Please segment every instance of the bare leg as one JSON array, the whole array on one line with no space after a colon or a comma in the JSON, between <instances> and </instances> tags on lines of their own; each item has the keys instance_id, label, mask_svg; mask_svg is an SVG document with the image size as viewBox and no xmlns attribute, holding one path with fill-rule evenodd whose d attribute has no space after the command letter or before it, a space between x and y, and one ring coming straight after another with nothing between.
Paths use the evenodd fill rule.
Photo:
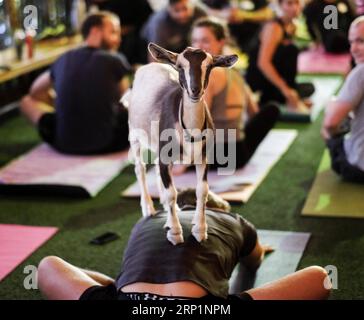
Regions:
<instances>
[{"instance_id":1,"label":"bare leg","mask_svg":"<svg viewBox=\"0 0 364 320\"><path fill-rule=\"evenodd\" d=\"M92 286L109 284L113 282L112 279L98 272L84 271L55 256L50 256L43 259L40 263L38 269L38 285L42 293L47 299L58 300L78 300L85 290Z\"/></svg>"},{"instance_id":2,"label":"bare leg","mask_svg":"<svg viewBox=\"0 0 364 320\"><path fill-rule=\"evenodd\" d=\"M103 286L105 286L116 283L114 282L116 281L112 278L106 275L96 271L79 268L78 269L85 273L94 280L99 283Z\"/></svg>"},{"instance_id":3,"label":"bare leg","mask_svg":"<svg viewBox=\"0 0 364 320\"><path fill-rule=\"evenodd\" d=\"M324 283L329 283L326 278L328 277L326 270L321 267L313 266L298 271L292 274L267 284L261 287L248 290L247 293L255 300L320 300L327 299L330 293L330 288L325 288Z\"/></svg>"}]
</instances>

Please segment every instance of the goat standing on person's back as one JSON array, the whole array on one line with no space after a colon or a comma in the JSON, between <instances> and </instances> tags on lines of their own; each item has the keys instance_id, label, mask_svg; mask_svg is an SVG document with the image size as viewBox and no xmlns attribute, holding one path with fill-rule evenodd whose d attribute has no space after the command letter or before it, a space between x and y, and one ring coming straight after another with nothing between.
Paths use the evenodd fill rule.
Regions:
<instances>
[{"instance_id":1,"label":"goat standing on person's back","mask_svg":"<svg viewBox=\"0 0 364 320\"><path fill-rule=\"evenodd\" d=\"M145 165L142 159L142 147L148 148L157 154L156 165L157 180L160 196L160 200L168 214L165 226L168 230L167 235L168 240L174 244L183 242L182 228L177 215L177 191L171 178L171 165L178 160L182 153L183 163L193 163L196 168L197 181L196 194L197 201L195 214L192 223L192 233L196 240L200 242L207 239L207 227L205 215L205 205L208 193L206 150L206 135L202 133L206 130L213 129L213 123L207 106L203 98L204 92L208 84L210 71L214 67L231 67L239 58L235 55L227 55L213 56L200 49L187 48L180 54L171 52L150 42L148 48L151 54L159 63L152 63L137 69L130 98L129 115L129 137L135 163L135 171L141 190L141 205L144 217L155 214L153 202L147 190ZM177 158L170 157L169 153L163 152L169 142L164 134L173 130L172 140L177 142L177 149L172 147L172 151L178 150ZM198 156L200 162L195 161ZM157 124L156 128L151 124Z\"/></svg>"}]
</instances>

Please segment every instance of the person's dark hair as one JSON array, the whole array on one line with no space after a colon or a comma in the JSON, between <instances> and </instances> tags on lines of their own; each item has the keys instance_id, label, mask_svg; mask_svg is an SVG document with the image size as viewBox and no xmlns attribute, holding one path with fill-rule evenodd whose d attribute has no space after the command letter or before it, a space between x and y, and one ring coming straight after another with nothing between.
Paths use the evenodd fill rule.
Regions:
<instances>
[{"instance_id":1,"label":"person's dark hair","mask_svg":"<svg viewBox=\"0 0 364 320\"><path fill-rule=\"evenodd\" d=\"M88 36L90 32L93 27L102 27L104 22L105 17L106 18L110 18L119 20L118 16L111 12L105 11L99 11L101 12L94 13L87 16L82 25L81 30L81 34L85 40Z\"/></svg>"},{"instance_id":2,"label":"person's dark hair","mask_svg":"<svg viewBox=\"0 0 364 320\"><path fill-rule=\"evenodd\" d=\"M218 40L222 40L224 39L229 40L230 36L227 27L223 23L218 20L214 18L208 17L205 17L198 19L193 25L192 29L198 27L206 27L210 29L216 38Z\"/></svg>"}]
</instances>

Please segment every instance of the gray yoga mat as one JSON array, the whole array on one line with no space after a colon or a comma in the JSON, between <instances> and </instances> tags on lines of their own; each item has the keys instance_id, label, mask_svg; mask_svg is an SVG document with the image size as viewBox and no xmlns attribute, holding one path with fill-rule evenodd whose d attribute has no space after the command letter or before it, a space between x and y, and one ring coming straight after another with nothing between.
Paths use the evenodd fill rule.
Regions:
<instances>
[{"instance_id":1,"label":"gray yoga mat","mask_svg":"<svg viewBox=\"0 0 364 320\"><path fill-rule=\"evenodd\" d=\"M258 287L269 282L276 280L296 271L311 234L310 233L263 230L258 230L258 237L261 244L269 244L276 250L266 256L262 264L256 273L253 273L248 270L240 263L236 266L231 276L229 283L229 294L238 293L253 288Z\"/></svg>"}]
</instances>

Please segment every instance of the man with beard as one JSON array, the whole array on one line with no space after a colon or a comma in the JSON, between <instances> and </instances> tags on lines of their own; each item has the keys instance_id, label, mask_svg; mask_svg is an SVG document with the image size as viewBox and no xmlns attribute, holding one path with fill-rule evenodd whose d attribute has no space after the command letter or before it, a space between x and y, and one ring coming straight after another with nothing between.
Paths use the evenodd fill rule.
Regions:
<instances>
[{"instance_id":1,"label":"man with beard","mask_svg":"<svg viewBox=\"0 0 364 320\"><path fill-rule=\"evenodd\" d=\"M190 0L169 0L168 5L166 8L157 12L152 15L144 26L141 33L142 38L148 42L153 42L173 52L182 52L189 44L189 34L192 24L199 18L207 15L200 7L196 5Z\"/></svg>"},{"instance_id":2,"label":"man with beard","mask_svg":"<svg viewBox=\"0 0 364 320\"><path fill-rule=\"evenodd\" d=\"M49 70L40 75L33 84L28 95L21 100L21 109L23 113L37 128L42 139L61 152L71 154L92 154L105 153L123 149L128 146L128 119L127 112L119 103L121 96L127 88L125 77L129 71L129 65L124 57L116 53L121 41L120 21L116 15L108 12L101 12L88 16L83 23L81 31L84 39L84 45L79 48L67 52L54 63ZM50 94L52 88L55 92L54 102Z\"/></svg>"}]
</instances>

